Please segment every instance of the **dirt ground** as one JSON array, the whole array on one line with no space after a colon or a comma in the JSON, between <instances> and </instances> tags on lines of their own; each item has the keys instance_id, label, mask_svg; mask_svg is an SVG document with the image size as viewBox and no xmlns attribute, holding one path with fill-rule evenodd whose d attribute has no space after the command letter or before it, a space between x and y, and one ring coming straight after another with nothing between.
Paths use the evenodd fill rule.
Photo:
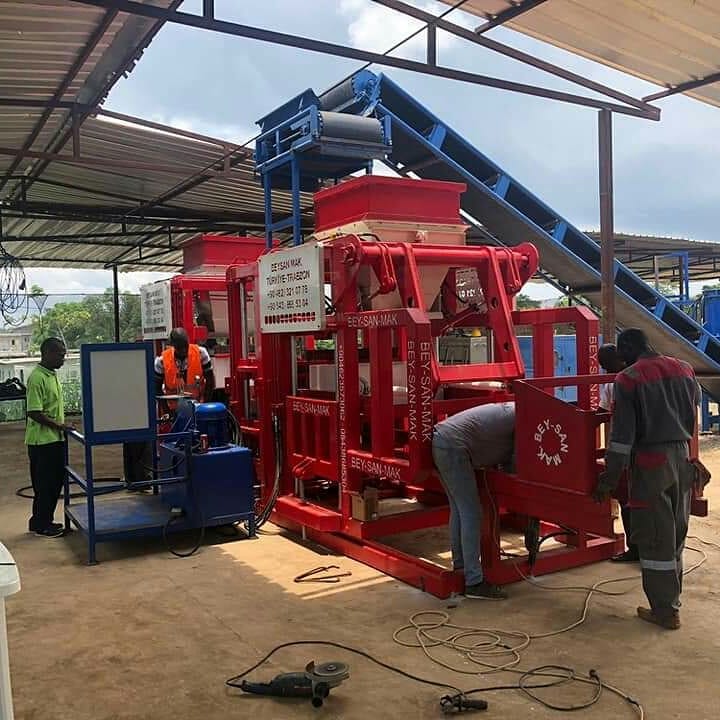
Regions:
<instances>
[{"instance_id":1,"label":"dirt ground","mask_svg":"<svg viewBox=\"0 0 720 720\"><path fill-rule=\"evenodd\" d=\"M0 427L0 537L15 556L22 576L22 591L7 601L10 657L16 717L21 720L61 717L84 720L228 718L350 720L439 717L439 690L418 684L336 649L300 647L281 651L252 677L263 681L279 672L301 669L309 661L343 660L350 664L351 676L318 711L309 702L238 696L226 691L224 680L252 665L275 645L293 640L327 640L355 646L415 674L466 688L517 682L515 675L463 676L432 664L419 650L394 645L392 635L414 612L445 609L456 624L540 633L566 626L579 616L584 595L576 592L548 592L524 583L511 586L507 603L464 601L456 608L345 558L325 557L269 528L256 540L228 541L215 536L191 559L175 559L156 540L101 545L98 566L86 567L83 538L77 533L60 540L45 540L26 533L29 502L16 496L15 489L29 482L20 426ZM593 598L587 623L567 634L535 641L523 653L521 668L550 664L571 666L581 673L595 668L603 679L642 701L648 720L716 718L720 692L716 678L720 651L720 623L717 619L720 550L706 546L707 562L686 578L682 630L669 634L635 619L635 607L644 601L639 582L630 584L628 595ZM716 512L706 519L692 519L691 534L720 543L720 438L702 438L703 458L718 478L707 494ZM490 706L486 718L558 718L558 714L514 691L486 693ZM606 562L542 579L548 584L590 585L600 580L639 572ZM312 567L332 563L353 573L336 586L293 584L292 577ZM606 692L597 704L580 715L589 718L633 718L634 710ZM556 703L576 702L590 693L586 689L545 691L545 698ZM99 460L101 473L118 473L117 453L107 450ZM688 565L700 559L699 553L687 551ZM458 656L444 655L445 659L462 664Z\"/></svg>"}]
</instances>

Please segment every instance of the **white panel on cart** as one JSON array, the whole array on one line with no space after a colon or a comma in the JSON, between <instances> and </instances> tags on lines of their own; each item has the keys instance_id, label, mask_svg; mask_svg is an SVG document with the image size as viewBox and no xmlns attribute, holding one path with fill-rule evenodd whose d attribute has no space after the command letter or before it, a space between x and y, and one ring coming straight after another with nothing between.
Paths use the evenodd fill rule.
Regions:
<instances>
[{"instance_id":1,"label":"white panel on cart","mask_svg":"<svg viewBox=\"0 0 720 720\"><path fill-rule=\"evenodd\" d=\"M147 354L145 349L141 348L135 350L125 350L94 352L90 353L90 374L92 389L92 431L96 433L145 429L150 424L150 412L148 399Z\"/></svg>"}]
</instances>

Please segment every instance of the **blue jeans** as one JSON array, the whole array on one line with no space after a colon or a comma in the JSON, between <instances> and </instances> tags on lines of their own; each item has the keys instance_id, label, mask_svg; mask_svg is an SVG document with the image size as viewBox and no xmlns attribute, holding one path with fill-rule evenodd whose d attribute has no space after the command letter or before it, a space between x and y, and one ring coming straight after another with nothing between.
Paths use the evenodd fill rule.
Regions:
<instances>
[{"instance_id":1,"label":"blue jeans","mask_svg":"<svg viewBox=\"0 0 720 720\"><path fill-rule=\"evenodd\" d=\"M450 537L453 566L455 570L464 570L466 588L483 581L483 573L480 561L480 537L482 517L482 510L476 483L476 474L469 455L465 449L443 446L435 437L432 446L433 458L449 500L450 512Z\"/></svg>"}]
</instances>

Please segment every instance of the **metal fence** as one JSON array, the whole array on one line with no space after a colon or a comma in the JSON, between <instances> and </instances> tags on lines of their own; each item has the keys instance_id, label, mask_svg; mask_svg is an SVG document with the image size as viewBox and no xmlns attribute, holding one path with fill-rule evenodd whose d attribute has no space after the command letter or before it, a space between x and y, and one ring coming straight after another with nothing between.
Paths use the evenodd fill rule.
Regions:
<instances>
[{"instance_id":1,"label":"metal fence","mask_svg":"<svg viewBox=\"0 0 720 720\"><path fill-rule=\"evenodd\" d=\"M68 349L65 365L57 373L63 389L66 414L80 413L81 407L80 364L78 351L81 344L110 342L114 341L114 312L112 292L96 293L45 293L36 287L31 291L21 309L3 325L0 320L0 383L14 377L24 384L39 360L39 346L46 337L57 337L62 339ZM140 295L123 292L120 296L119 321L120 341L131 342L141 338ZM5 400L0 403L0 423L24 421L24 404L22 400Z\"/></svg>"}]
</instances>

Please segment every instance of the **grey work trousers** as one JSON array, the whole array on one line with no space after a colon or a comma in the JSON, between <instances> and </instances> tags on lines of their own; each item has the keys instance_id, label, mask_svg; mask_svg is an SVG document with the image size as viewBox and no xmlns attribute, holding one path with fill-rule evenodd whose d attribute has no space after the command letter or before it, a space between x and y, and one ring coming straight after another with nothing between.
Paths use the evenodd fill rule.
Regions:
<instances>
[{"instance_id":1,"label":"grey work trousers","mask_svg":"<svg viewBox=\"0 0 720 720\"><path fill-rule=\"evenodd\" d=\"M433 458L449 501L450 513L450 540L452 555L453 569L464 571L466 588L484 581L480 557L480 537L482 517L482 508L477 487L476 473L467 450L443 445L434 437L432 447Z\"/></svg>"},{"instance_id":2,"label":"grey work trousers","mask_svg":"<svg viewBox=\"0 0 720 720\"><path fill-rule=\"evenodd\" d=\"M632 528L630 541L638 546L642 575L643 587L653 612L659 617L667 617L679 609L683 575L683 553L688 529L694 474L694 469L688 459L688 446L686 442L641 447L635 449L631 476L629 505L632 509Z\"/></svg>"}]
</instances>

